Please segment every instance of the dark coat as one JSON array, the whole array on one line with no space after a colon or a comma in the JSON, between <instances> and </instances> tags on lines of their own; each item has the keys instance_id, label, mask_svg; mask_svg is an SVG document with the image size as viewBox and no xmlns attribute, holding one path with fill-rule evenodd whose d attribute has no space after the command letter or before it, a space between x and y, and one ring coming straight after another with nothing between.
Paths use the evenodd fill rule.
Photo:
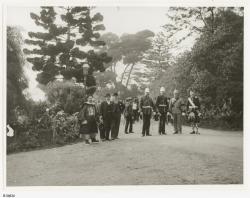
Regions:
<instances>
[{"instance_id":1,"label":"dark coat","mask_svg":"<svg viewBox=\"0 0 250 198\"><path fill-rule=\"evenodd\" d=\"M124 110L124 104L120 101L116 102L118 103L112 102L112 117L120 117Z\"/></svg>"},{"instance_id":2,"label":"dark coat","mask_svg":"<svg viewBox=\"0 0 250 198\"><path fill-rule=\"evenodd\" d=\"M157 97L156 103L156 107L159 113L160 112L162 114L166 114L168 110L169 105L168 102L167 97L163 95L161 95Z\"/></svg>"},{"instance_id":3,"label":"dark coat","mask_svg":"<svg viewBox=\"0 0 250 198\"><path fill-rule=\"evenodd\" d=\"M132 104L128 104L130 105L125 106L124 113L124 117L126 118L134 116L133 115L133 113Z\"/></svg>"},{"instance_id":4,"label":"dark coat","mask_svg":"<svg viewBox=\"0 0 250 198\"><path fill-rule=\"evenodd\" d=\"M85 103L82 109L79 113L78 115L78 119L80 124L80 133L83 134L87 134L98 133L97 122L98 117L97 112L96 106L94 104L86 103ZM86 122L87 120L87 123L82 123L85 122Z\"/></svg>"},{"instance_id":5,"label":"dark coat","mask_svg":"<svg viewBox=\"0 0 250 198\"><path fill-rule=\"evenodd\" d=\"M103 120L110 119L112 118L113 104L111 101L109 105L107 102L108 101L103 101L100 106L100 116L102 116Z\"/></svg>"},{"instance_id":6,"label":"dark coat","mask_svg":"<svg viewBox=\"0 0 250 198\"><path fill-rule=\"evenodd\" d=\"M193 99L191 98L190 98L196 107L197 108L192 108L192 104L189 102L189 98L188 97L187 104L187 110L190 112L198 112L196 111L200 110L200 102L198 97L196 95Z\"/></svg>"},{"instance_id":7,"label":"dark coat","mask_svg":"<svg viewBox=\"0 0 250 198\"><path fill-rule=\"evenodd\" d=\"M143 96L140 101L140 110L143 114L147 115L151 115L153 110L154 112L155 110L155 108L154 103L151 97L147 96Z\"/></svg>"},{"instance_id":8,"label":"dark coat","mask_svg":"<svg viewBox=\"0 0 250 198\"><path fill-rule=\"evenodd\" d=\"M187 105L188 118L188 121L198 123L200 120L199 116L200 104L199 98L195 96L194 98L188 98ZM190 103L189 99L192 99L190 100L194 103L195 107L195 109L191 103Z\"/></svg>"}]
</instances>

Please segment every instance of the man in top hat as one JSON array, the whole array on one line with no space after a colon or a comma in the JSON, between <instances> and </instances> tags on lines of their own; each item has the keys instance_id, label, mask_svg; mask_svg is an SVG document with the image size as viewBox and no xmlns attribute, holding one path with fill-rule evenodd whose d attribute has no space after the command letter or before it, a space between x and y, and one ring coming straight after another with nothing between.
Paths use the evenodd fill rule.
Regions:
<instances>
[{"instance_id":1,"label":"man in top hat","mask_svg":"<svg viewBox=\"0 0 250 198\"><path fill-rule=\"evenodd\" d=\"M106 140L108 141L111 139L109 138L112 122L112 107L113 107L112 105L111 96L108 92L105 97L106 100L101 103L100 108L100 118L103 122L105 131L105 139L102 139L102 141Z\"/></svg>"},{"instance_id":2,"label":"man in top hat","mask_svg":"<svg viewBox=\"0 0 250 198\"><path fill-rule=\"evenodd\" d=\"M159 128L158 133L159 131L159 135L166 135L165 130L165 126L166 118L168 110L168 106L169 106L167 98L165 95L165 89L166 88L162 87L160 89L160 94L157 98L156 101L156 105L157 111L160 115Z\"/></svg>"},{"instance_id":3,"label":"man in top hat","mask_svg":"<svg viewBox=\"0 0 250 198\"><path fill-rule=\"evenodd\" d=\"M120 125L121 115L123 112L124 108L124 104L120 101L119 102L118 93L114 93L113 95L112 108L112 117L111 134L111 140L113 140L118 139L119 127Z\"/></svg>"},{"instance_id":4,"label":"man in top hat","mask_svg":"<svg viewBox=\"0 0 250 198\"><path fill-rule=\"evenodd\" d=\"M142 116L143 122L142 133L142 137L147 136L151 136L150 132L149 134L150 126L150 121L152 114L155 114L155 107L152 99L149 95L149 88L146 88L145 91L145 95L141 98L140 103L140 112Z\"/></svg>"},{"instance_id":5,"label":"man in top hat","mask_svg":"<svg viewBox=\"0 0 250 198\"><path fill-rule=\"evenodd\" d=\"M169 106L169 110L172 114L173 118L174 134L181 134L182 132L182 115L184 115L185 106L184 102L182 98L180 98L178 90L174 90L174 96L175 97L171 98Z\"/></svg>"}]
</instances>

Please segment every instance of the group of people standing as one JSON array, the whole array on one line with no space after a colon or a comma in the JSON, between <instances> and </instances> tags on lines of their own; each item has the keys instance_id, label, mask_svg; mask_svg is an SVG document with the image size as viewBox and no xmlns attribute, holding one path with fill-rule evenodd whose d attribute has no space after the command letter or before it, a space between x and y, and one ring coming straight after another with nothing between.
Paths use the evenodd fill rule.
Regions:
<instances>
[{"instance_id":1,"label":"group of people standing","mask_svg":"<svg viewBox=\"0 0 250 198\"><path fill-rule=\"evenodd\" d=\"M107 141L119 139L118 137L121 119L121 115L123 114L126 121L124 132L126 134L133 133L133 123L140 118L143 120L142 131L142 137L147 136L151 136L150 131L150 122L152 117L159 122L159 126L158 131L159 135L166 135L165 126L170 119L173 120L174 134L182 134L182 121L184 116L187 116L188 120L191 124L192 128L191 134L199 134L198 127L199 119L201 115L199 111L200 109L200 103L199 99L192 90L189 93L190 95L186 101L180 97L178 89L173 92L173 98L170 99L165 96L165 88L161 86L159 95L156 99L156 102L151 98L149 88L145 88L145 95L141 97L140 101L135 98L128 97L124 102L120 101L117 93L113 93L111 101L111 94L107 93L104 101L97 105L93 100L93 96L89 95L81 110L78 115L80 126L80 134L84 137L86 145L91 143L89 142L99 142L96 137L99 129L100 135L100 139L103 141Z\"/></svg>"},{"instance_id":2,"label":"group of people standing","mask_svg":"<svg viewBox=\"0 0 250 198\"><path fill-rule=\"evenodd\" d=\"M88 95L86 103L85 101L81 110L78 115L80 126L80 134L85 140L85 144L90 144L90 139L92 143L93 142L99 142L96 137L99 129L100 134L100 138L102 141L106 141L118 139L118 135L119 131L121 116L124 110L124 104L118 100L118 94L116 93L113 94L113 99L111 102L111 96L109 93L105 95L106 100L101 103L97 105L94 101L93 95ZM111 138L109 137L111 133Z\"/></svg>"}]
</instances>

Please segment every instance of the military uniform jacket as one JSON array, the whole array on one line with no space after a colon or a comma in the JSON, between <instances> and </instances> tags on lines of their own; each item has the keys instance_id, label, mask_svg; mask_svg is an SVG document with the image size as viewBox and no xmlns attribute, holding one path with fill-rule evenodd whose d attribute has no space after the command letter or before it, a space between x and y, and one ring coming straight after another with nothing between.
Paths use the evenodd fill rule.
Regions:
<instances>
[{"instance_id":1,"label":"military uniform jacket","mask_svg":"<svg viewBox=\"0 0 250 198\"><path fill-rule=\"evenodd\" d=\"M169 106L167 99L168 98L162 95L161 95L159 96L158 96L156 101L156 105L158 112L160 112L162 114L166 114L168 110Z\"/></svg>"},{"instance_id":2,"label":"military uniform jacket","mask_svg":"<svg viewBox=\"0 0 250 198\"><path fill-rule=\"evenodd\" d=\"M146 115L151 115L153 110L154 110L155 106L154 108L154 104L152 98L148 96L143 96L140 101L140 108L142 113Z\"/></svg>"},{"instance_id":3,"label":"military uniform jacket","mask_svg":"<svg viewBox=\"0 0 250 198\"><path fill-rule=\"evenodd\" d=\"M174 114L179 114L183 112L184 111L183 109L185 106L184 102L182 98L177 98L179 99L172 98L170 101L169 107L169 111Z\"/></svg>"}]
</instances>

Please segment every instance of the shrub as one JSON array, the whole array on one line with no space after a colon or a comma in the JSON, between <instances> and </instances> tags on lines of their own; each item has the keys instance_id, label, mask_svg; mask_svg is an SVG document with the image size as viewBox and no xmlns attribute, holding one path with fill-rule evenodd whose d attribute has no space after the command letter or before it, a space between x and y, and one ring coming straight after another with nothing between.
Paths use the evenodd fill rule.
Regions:
<instances>
[{"instance_id":1,"label":"shrub","mask_svg":"<svg viewBox=\"0 0 250 198\"><path fill-rule=\"evenodd\" d=\"M77 114L75 114L71 115L66 113L62 110L61 110L53 117L52 121L52 125L53 131L55 135L55 142L61 144L68 142L71 142L77 139L79 135L79 126L78 121Z\"/></svg>"}]
</instances>

